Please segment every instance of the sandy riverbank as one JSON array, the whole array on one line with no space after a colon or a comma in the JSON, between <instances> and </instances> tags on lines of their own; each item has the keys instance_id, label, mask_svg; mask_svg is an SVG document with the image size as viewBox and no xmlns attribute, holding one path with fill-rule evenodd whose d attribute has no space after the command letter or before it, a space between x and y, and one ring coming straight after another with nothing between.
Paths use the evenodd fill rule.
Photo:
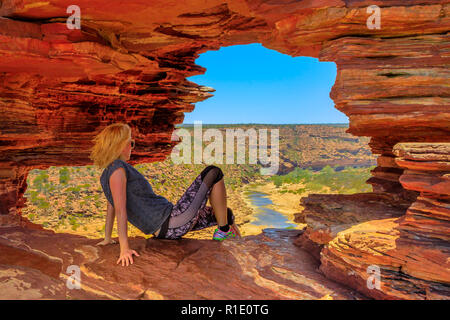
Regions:
<instances>
[{"instance_id":1,"label":"sandy riverbank","mask_svg":"<svg viewBox=\"0 0 450 320\"><path fill-rule=\"evenodd\" d=\"M256 235L261 233L263 229L272 227L267 225L255 225L250 223L258 218L254 216L257 208L252 203L249 197L244 194L248 191L251 190L268 194L273 204L266 206L284 215L290 222L294 223L295 214L300 212L304 209L300 204L300 198L307 195L307 193L300 194L287 193L280 193L281 188L277 188L273 182L261 181L261 183L247 184L234 191L227 190L227 205L232 209L235 214L237 223L240 229L242 236ZM215 227L192 232L185 235L184 238L207 239L211 238ZM302 184L283 184L283 190L297 190L305 186ZM297 230L304 228L307 224L298 224ZM210 205L208 200L207 205Z\"/></svg>"},{"instance_id":2,"label":"sandy riverbank","mask_svg":"<svg viewBox=\"0 0 450 320\"><path fill-rule=\"evenodd\" d=\"M286 216L289 220L293 222L296 214L301 212L303 208L300 204L300 199L305 196L307 196L307 192L300 194L295 194L288 192L281 193L280 190L297 190L304 187L304 185L300 183L296 184L283 184L283 188L277 188L273 181L268 183L260 184L250 184L245 186L245 190L251 190L268 194L268 198L272 201L273 204L266 206L271 209L279 212Z\"/></svg>"}]
</instances>

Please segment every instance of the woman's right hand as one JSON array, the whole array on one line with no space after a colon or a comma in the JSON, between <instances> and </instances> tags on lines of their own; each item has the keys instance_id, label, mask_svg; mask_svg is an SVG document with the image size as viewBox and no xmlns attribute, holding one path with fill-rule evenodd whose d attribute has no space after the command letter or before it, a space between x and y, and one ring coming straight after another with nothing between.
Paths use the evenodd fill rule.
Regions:
<instances>
[{"instance_id":1,"label":"woman's right hand","mask_svg":"<svg viewBox=\"0 0 450 320\"><path fill-rule=\"evenodd\" d=\"M138 256L140 255L134 250L130 249L126 249L122 251L121 251L119 259L118 259L116 264L119 264L117 263L121 262L123 267L126 263L126 266L129 266L130 263L133 264L133 260L132 256L134 253L137 257Z\"/></svg>"}]
</instances>

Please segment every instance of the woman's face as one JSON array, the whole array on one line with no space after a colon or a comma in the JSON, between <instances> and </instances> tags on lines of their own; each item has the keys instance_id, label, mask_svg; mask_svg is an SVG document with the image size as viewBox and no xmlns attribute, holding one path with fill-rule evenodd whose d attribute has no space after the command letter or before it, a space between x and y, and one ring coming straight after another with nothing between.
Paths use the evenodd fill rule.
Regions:
<instances>
[{"instance_id":1,"label":"woman's face","mask_svg":"<svg viewBox=\"0 0 450 320\"><path fill-rule=\"evenodd\" d=\"M130 138L127 142L127 143L122 152L122 156L124 159L129 160L131 155L131 151L134 147L134 139Z\"/></svg>"}]
</instances>

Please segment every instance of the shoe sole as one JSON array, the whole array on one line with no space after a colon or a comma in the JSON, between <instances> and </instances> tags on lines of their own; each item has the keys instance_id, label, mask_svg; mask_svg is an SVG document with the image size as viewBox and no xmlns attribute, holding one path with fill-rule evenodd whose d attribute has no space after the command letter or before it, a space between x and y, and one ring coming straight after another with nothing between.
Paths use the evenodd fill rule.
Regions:
<instances>
[{"instance_id":1,"label":"shoe sole","mask_svg":"<svg viewBox=\"0 0 450 320\"><path fill-rule=\"evenodd\" d=\"M235 236L231 236L233 237L223 238L213 238L213 240L219 241L223 241L227 239L234 239L237 237Z\"/></svg>"}]
</instances>

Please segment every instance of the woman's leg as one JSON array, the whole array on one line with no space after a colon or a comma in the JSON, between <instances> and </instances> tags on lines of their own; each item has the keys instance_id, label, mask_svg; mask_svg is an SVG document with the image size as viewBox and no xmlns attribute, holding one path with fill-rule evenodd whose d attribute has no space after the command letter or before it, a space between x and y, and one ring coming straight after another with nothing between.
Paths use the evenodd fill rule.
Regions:
<instances>
[{"instance_id":1,"label":"woman's leg","mask_svg":"<svg viewBox=\"0 0 450 320\"><path fill-rule=\"evenodd\" d=\"M224 226L228 223L227 218L227 197L225 185L223 177L218 182L214 184L212 189L210 193L209 199L219 226Z\"/></svg>"},{"instance_id":2,"label":"woman's leg","mask_svg":"<svg viewBox=\"0 0 450 320\"><path fill-rule=\"evenodd\" d=\"M241 238L241 234L238 227L234 222L234 217L231 210L227 206L227 197L225 185L223 177L216 183L215 183L211 191L209 198L211 204L219 227L222 231L227 232L230 227L234 229L235 233ZM229 227L225 227L228 225Z\"/></svg>"},{"instance_id":3,"label":"woman's leg","mask_svg":"<svg viewBox=\"0 0 450 320\"><path fill-rule=\"evenodd\" d=\"M165 238L172 239L177 239L191 230L197 230L202 226L206 227L211 225L212 223L217 224L218 219L226 225L227 215L226 198L219 198L227 195L224 191L223 174L222 170L218 167L211 165L203 170L185 192L180 199L175 205L170 216L168 229ZM213 197L212 197L214 204L219 210L217 215L212 209L205 209L207 201L214 189ZM218 188L214 186L221 181L222 181ZM211 219L211 213L213 213L215 219ZM223 205L225 201L225 208Z\"/></svg>"},{"instance_id":4,"label":"woman's leg","mask_svg":"<svg viewBox=\"0 0 450 320\"><path fill-rule=\"evenodd\" d=\"M217 226L218 225L214 211L212 207L210 206L205 206L199 210L199 216L196 223L195 224L191 230L192 231L200 230L206 228L213 226ZM231 226L234 222L235 218L233 213L231 209L227 207L227 221Z\"/></svg>"}]
</instances>

